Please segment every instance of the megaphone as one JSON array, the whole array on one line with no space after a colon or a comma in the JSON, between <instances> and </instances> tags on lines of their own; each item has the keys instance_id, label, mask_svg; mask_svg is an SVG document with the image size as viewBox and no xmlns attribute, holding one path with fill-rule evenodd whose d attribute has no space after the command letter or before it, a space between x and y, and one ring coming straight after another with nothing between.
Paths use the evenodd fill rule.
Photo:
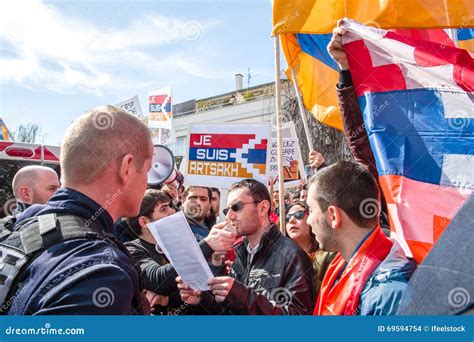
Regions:
<instances>
[{"instance_id":1,"label":"megaphone","mask_svg":"<svg viewBox=\"0 0 474 342\"><path fill-rule=\"evenodd\" d=\"M180 171L175 168L174 168L171 174L168 179L165 180L165 184L172 183L175 181L180 185L184 182L184 177Z\"/></svg>"},{"instance_id":2,"label":"megaphone","mask_svg":"<svg viewBox=\"0 0 474 342\"><path fill-rule=\"evenodd\" d=\"M148 185L158 185L162 183L168 179L174 171L174 156L172 152L166 146L160 145L154 145L152 164L150 169L148 173Z\"/></svg>"}]
</instances>

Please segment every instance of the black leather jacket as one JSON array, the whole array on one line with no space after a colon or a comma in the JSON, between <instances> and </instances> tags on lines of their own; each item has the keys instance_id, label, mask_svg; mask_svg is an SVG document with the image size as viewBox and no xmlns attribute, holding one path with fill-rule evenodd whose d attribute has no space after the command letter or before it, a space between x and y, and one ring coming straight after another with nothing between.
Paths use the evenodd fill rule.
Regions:
<instances>
[{"instance_id":1,"label":"black leather jacket","mask_svg":"<svg viewBox=\"0 0 474 342\"><path fill-rule=\"evenodd\" d=\"M231 290L223 303L217 303L209 292L203 293L202 305L213 309L213 313L255 315L312 315L316 297L313 276L313 270L311 261L307 254L294 242L281 234L276 225L272 225L270 229L262 237L257 251L250 264L248 262L250 258L247 248L248 241L244 241L236 250L236 256L229 275L235 279Z\"/></svg>"}]
</instances>

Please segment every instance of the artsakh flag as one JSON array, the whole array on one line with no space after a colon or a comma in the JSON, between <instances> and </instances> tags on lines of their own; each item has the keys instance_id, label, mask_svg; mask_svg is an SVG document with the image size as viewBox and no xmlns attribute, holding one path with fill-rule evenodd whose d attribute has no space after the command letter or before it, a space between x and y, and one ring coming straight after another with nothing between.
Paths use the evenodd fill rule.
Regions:
<instances>
[{"instance_id":1,"label":"artsakh flag","mask_svg":"<svg viewBox=\"0 0 474 342\"><path fill-rule=\"evenodd\" d=\"M413 256L420 263L474 189L474 61L468 51L444 44L421 40L380 29L367 27L346 18L344 25L348 32L343 38L355 87L364 119L365 126L376 161L382 190L387 201L392 230L407 252Z\"/></svg>"},{"instance_id":2,"label":"artsakh flag","mask_svg":"<svg viewBox=\"0 0 474 342\"><path fill-rule=\"evenodd\" d=\"M149 107L148 126L151 128L162 128L171 129L172 125L172 88L171 86L164 89L149 91L149 100L148 98Z\"/></svg>"}]
</instances>

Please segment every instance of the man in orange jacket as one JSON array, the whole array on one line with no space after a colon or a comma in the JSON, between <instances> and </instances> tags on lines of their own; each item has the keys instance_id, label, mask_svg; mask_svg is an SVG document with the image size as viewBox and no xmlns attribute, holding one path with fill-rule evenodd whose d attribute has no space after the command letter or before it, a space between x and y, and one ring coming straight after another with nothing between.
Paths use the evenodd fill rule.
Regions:
<instances>
[{"instance_id":1,"label":"man in orange jacket","mask_svg":"<svg viewBox=\"0 0 474 342\"><path fill-rule=\"evenodd\" d=\"M326 272L316 304L314 315L384 315L395 314L408 281L415 268L414 262L407 259L400 245L386 237L379 226L380 194L375 180L369 171L360 164L342 161L322 169L309 181L309 190L307 202L310 209L308 220L322 249L328 251L338 253Z\"/></svg>"}]
</instances>

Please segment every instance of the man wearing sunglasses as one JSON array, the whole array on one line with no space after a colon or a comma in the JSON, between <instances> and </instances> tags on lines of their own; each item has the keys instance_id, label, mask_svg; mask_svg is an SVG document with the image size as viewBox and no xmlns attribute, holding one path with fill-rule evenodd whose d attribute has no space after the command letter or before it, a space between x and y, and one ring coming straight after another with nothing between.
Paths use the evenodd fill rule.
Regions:
<instances>
[{"instance_id":1,"label":"man wearing sunglasses","mask_svg":"<svg viewBox=\"0 0 474 342\"><path fill-rule=\"evenodd\" d=\"M188 285L179 280L178 286L183 301L190 304L199 304L203 306L210 312L217 314L277 315L286 314L295 315L310 314L314 308L315 293L311 261L305 252L291 240L281 234L277 226L269 221L271 206L270 194L264 184L252 179L246 179L231 185L227 199L228 207L224 210L228 224L237 232L237 236L243 237L243 243L238 246L235 253L236 257L231 268L229 277L214 277L209 280L210 291L203 292L191 290Z\"/></svg>"}]
</instances>

